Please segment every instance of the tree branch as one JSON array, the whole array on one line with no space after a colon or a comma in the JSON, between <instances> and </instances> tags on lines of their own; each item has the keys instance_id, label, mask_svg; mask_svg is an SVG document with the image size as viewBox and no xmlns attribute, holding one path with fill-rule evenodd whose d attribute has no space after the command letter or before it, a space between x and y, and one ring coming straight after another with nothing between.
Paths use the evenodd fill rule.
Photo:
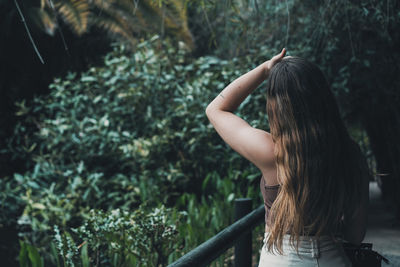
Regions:
<instances>
[{"instance_id":1,"label":"tree branch","mask_svg":"<svg viewBox=\"0 0 400 267\"><path fill-rule=\"evenodd\" d=\"M17 0L14 0L14 2L18 11L22 21L24 25L27 32L29 38L34 48L34 49L42 64L44 64L44 61L40 54L34 41L29 30L22 12L17 2Z\"/></svg>"}]
</instances>

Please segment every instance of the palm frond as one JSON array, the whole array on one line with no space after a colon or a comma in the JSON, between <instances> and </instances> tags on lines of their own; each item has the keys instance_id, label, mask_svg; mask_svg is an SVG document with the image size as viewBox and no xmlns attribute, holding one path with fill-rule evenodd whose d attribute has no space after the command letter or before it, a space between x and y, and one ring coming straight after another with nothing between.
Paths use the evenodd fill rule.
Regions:
<instances>
[{"instance_id":1,"label":"palm frond","mask_svg":"<svg viewBox=\"0 0 400 267\"><path fill-rule=\"evenodd\" d=\"M165 27L165 31L170 33L172 35L177 37L186 43L190 48L194 48L194 40L192 35L188 27L187 22L187 8L184 0L171 0L161 4L166 6L160 6L159 3L151 0L143 1L142 4L153 13L153 17L155 16L159 18L160 21L164 20L162 24L160 22L159 27L162 25Z\"/></svg>"},{"instance_id":2,"label":"palm frond","mask_svg":"<svg viewBox=\"0 0 400 267\"><path fill-rule=\"evenodd\" d=\"M93 25L104 29L114 36L118 35L131 41L142 34L148 32L165 32L185 42L190 48L194 48L194 43L193 38L187 24L187 10L185 0L172 0L164 2L160 5L158 1L150 0L48 0L41 0L41 9L44 10L54 3L57 12L76 34L81 35L88 31L89 27ZM48 12L43 11L42 18L42 22L45 26L45 30L52 34L54 33L54 27L57 27L56 16L51 17Z\"/></svg>"},{"instance_id":3,"label":"palm frond","mask_svg":"<svg viewBox=\"0 0 400 267\"><path fill-rule=\"evenodd\" d=\"M129 42L133 43L135 40L131 34L125 30L123 25L121 25L119 21L117 21L114 19L107 18L101 17L103 18L96 20L95 18L95 22L96 26L105 30L111 35L118 35L123 37L129 41Z\"/></svg>"},{"instance_id":4,"label":"palm frond","mask_svg":"<svg viewBox=\"0 0 400 267\"><path fill-rule=\"evenodd\" d=\"M64 0L62 1L57 1L55 4L57 10L62 16L65 22L70 25L77 34L81 35L87 31L88 27L89 13L90 15L89 2L86 0Z\"/></svg>"},{"instance_id":5,"label":"palm frond","mask_svg":"<svg viewBox=\"0 0 400 267\"><path fill-rule=\"evenodd\" d=\"M52 36L54 36L57 26L56 20L54 16L54 14L49 13L49 11L45 9L39 8L33 8L31 12L31 17L35 24L36 24L44 31L48 34Z\"/></svg>"}]
</instances>

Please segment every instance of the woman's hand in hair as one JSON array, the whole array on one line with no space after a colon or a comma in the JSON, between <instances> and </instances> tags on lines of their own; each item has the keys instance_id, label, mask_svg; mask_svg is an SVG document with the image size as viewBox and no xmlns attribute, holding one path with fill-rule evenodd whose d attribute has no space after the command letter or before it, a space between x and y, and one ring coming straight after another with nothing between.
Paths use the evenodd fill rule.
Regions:
<instances>
[{"instance_id":1,"label":"woman's hand in hair","mask_svg":"<svg viewBox=\"0 0 400 267\"><path fill-rule=\"evenodd\" d=\"M281 61L284 57L286 53L286 48L283 48L281 52L273 57L269 60L264 63L265 67L266 78L267 77L268 77L270 71L275 64Z\"/></svg>"}]
</instances>

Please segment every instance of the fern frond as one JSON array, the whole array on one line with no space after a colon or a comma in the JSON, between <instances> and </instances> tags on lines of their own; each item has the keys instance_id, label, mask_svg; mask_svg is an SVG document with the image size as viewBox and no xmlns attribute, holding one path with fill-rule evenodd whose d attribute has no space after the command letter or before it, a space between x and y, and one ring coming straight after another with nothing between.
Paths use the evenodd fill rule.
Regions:
<instances>
[{"instance_id":1,"label":"fern frond","mask_svg":"<svg viewBox=\"0 0 400 267\"><path fill-rule=\"evenodd\" d=\"M159 6L157 2L150 0L147 1L143 1L143 5L146 5L153 13L156 16L161 20L164 19L164 26L166 31L175 36L183 41L192 49L194 48L194 39L189 29L187 22L187 8L184 0L171 0L162 4L165 5L165 8Z\"/></svg>"},{"instance_id":2,"label":"fern frond","mask_svg":"<svg viewBox=\"0 0 400 267\"><path fill-rule=\"evenodd\" d=\"M61 13L64 20L67 24L69 24L78 35L81 35L87 31L88 27L88 20L90 12L89 8L89 4L87 0L65 0L63 1L58 1L55 5L59 13Z\"/></svg>"},{"instance_id":3,"label":"fern frond","mask_svg":"<svg viewBox=\"0 0 400 267\"><path fill-rule=\"evenodd\" d=\"M127 32L124 28L124 26L114 19L102 17L101 19L94 19L95 24L96 26L105 30L111 35L118 35L123 37L132 43L135 41L131 33Z\"/></svg>"},{"instance_id":4,"label":"fern frond","mask_svg":"<svg viewBox=\"0 0 400 267\"><path fill-rule=\"evenodd\" d=\"M34 21L49 35L54 36L57 26L56 20L54 16L45 9L39 8L34 9L35 14Z\"/></svg>"},{"instance_id":5,"label":"fern frond","mask_svg":"<svg viewBox=\"0 0 400 267\"><path fill-rule=\"evenodd\" d=\"M57 11L76 34L80 35L86 32L91 25L100 27L104 29L112 35L117 35L122 36L130 41L134 40L136 35L146 32L159 32L161 30L168 33L185 42L190 48L194 48L194 43L193 38L187 24L187 15L186 0L180 0L159 1L149 0L51 0L40 0L42 10L48 9L53 1ZM54 27L57 27L57 22L53 20L53 25L48 13L43 13L42 21L46 26L46 30L52 33L54 32Z\"/></svg>"}]
</instances>

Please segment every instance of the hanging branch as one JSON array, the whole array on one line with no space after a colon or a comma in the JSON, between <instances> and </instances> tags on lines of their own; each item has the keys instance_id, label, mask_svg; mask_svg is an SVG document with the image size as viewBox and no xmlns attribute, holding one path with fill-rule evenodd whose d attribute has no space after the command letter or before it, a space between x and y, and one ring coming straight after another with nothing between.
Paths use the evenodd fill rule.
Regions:
<instances>
[{"instance_id":1,"label":"hanging branch","mask_svg":"<svg viewBox=\"0 0 400 267\"><path fill-rule=\"evenodd\" d=\"M32 37L22 12L20 9L19 4L18 6L17 0L14 0L14 2L18 11L22 21L24 25L30 40L34 48L34 49L42 64L44 64L44 61L39 52Z\"/></svg>"},{"instance_id":2,"label":"hanging branch","mask_svg":"<svg viewBox=\"0 0 400 267\"><path fill-rule=\"evenodd\" d=\"M133 0L134 7L133 8L133 13L135 16L138 7L139 1L140 0Z\"/></svg>"},{"instance_id":3,"label":"hanging branch","mask_svg":"<svg viewBox=\"0 0 400 267\"><path fill-rule=\"evenodd\" d=\"M165 5L166 4L162 5L162 16L161 31L161 39L164 39L165 29Z\"/></svg>"},{"instance_id":4,"label":"hanging branch","mask_svg":"<svg viewBox=\"0 0 400 267\"><path fill-rule=\"evenodd\" d=\"M256 11L257 25L260 25L260 13L258 4L257 0L254 0L254 6Z\"/></svg>"},{"instance_id":5,"label":"hanging branch","mask_svg":"<svg viewBox=\"0 0 400 267\"><path fill-rule=\"evenodd\" d=\"M52 0L48 0L49 3L54 13L56 19L57 29L60 35L65 49L68 55L69 56L70 56L68 47L65 40L64 36L59 25L58 16L56 11Z\"/></svg>"},{"instance_id":6,"label":"hanging branch","mask_svg":"<svg viewBox=\"0 0 400 267\"><path fill-rule=\"evenodd\" d=\"M209 20L207 13L204 6L204 2L202 0L201 2L201 7L206 20L207 25L211 33L212 38L215 45L217 45L215 37L216 36L214 31Z\"/></svg>"},{"instance_id":7,"label":"hanging branch","mask_svg":"<svg viewBox=\"0 0 400 267\"><path fill-rule=\"evenodd\" d=\"M288 0L286 0L287 16L287 26L286 37L285 46L287 50L288 41L289 37L290 23L290 14L289 9Z\"/></svg>"}]
</instances>

